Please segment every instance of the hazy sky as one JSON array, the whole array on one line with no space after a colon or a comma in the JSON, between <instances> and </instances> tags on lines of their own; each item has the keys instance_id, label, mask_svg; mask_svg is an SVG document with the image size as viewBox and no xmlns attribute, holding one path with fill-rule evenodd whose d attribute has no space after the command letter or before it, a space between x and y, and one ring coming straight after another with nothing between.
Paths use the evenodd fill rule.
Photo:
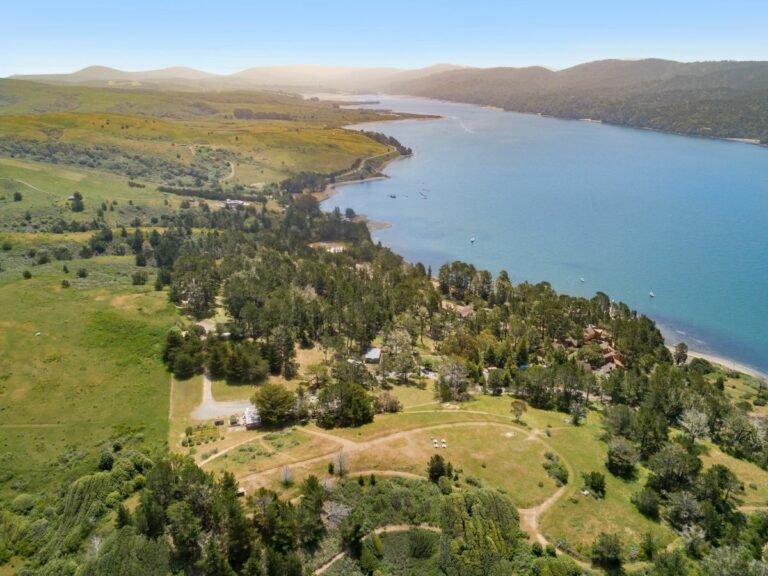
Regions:
<instances>
[{"instance_id":1,"label":"hazy sky","mask_svg":"<svg viewBox=\"0 0 768 576\"><path fill-rule=\"evenodd\" d=\"M0 77L16 73L67 72L97 63L135 71L179 64L225 74L256 65L315 64L415 67L441 62L483 66L542 64L556 69L600 58L661 57L680 60L768 59L768 0L608 0L404 1L336 0L212 1L85 0L11 1L4 3L0 25Z\"/></svg>"}]
</instances>

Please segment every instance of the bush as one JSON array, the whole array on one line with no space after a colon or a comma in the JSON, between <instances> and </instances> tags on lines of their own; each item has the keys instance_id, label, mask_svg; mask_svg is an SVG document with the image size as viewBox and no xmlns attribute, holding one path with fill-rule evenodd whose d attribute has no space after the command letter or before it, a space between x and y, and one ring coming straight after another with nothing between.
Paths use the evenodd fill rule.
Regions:
<instances>
[{"instance_id":1,"label":"bush","mask_svg":"<svg viewBox=\"0 0 768 576\"><path fill-rule=\"evenodd\" d=\"M80 278L86 278L88 275L88 271L84 268L79 268L77 271L77 276Z\"/></svg>"},{"instance_id":2,"label":"bush","mask_svg":"<svg viewBox=\"0 0 768 576\"><path fill-rule=\"evenodd\" d=\"M435 454L430 458L427 471L429 480L437 484L442 477L452 477L453 473L453 467L448 461L447 463L441 454Z\"/></svg>"},{"instance_id":3,"label":"bush","mask_svg":"<svg viewBox=\"0 0 768 576\"><path fill-rule=\"evenodd\" d=\"M114 456L112 452L106 450L101 453L98 465L99 470L107 471L111 470L114 464Z\"/></svg>"},{"instance_id":4,"label":"bush","mask_svg":"<svg viewBox=\"0 0 768 576\"><path fill-rule=\"evenodd\" d=\"M146 271L140 270L142 271L137 271L132 274L132 285L145 285L148 279L148 275Z\"/></svg>"},{"instance_id":5,"label":"bush","mask_svg":"<svg viewBox=\"0 0 768 576\"><path fill-rule=\"evenodd\" d=\"M17 191L13 193L13 201L15 202L19 202L23 199L23 195L19 192Z\"/></svg>"},{"instance_id":6,"label":"bush","mask_svg":"<svg viewBox=\"0 0 768 576\"><path fill-rule=\"evenodd\" d=\"M567 468L561 463L559 457L555 454L548 451L545 455L546 460L543 466L547 473L559 486L567 484L569 479L569 474Z\"/></svg>"},{"instance_id":7,"label":"bush","mask_svg":"<svg viewBox=\"0 0 768 576\"><path fill-rule=\"evenodd\" d=\"M9 251L12 249L12 245L11 242L7 241L4 241L2 244L2 250L5 251Z\"/></svg>"},{"instance_id":8,"label":"bush","mask_svg":"<svg viewBox=\"0 0 768 576\"><path fill-rule=\"evenodd\" d=\"M651 488L646 486L639 492L633 495L631 499L632 503L636 506L639 512L648 518L655 520L658 520L659 516L660 502L660 497L656 491Z\"/></svg>"},{"instance_id":9,"label":"bush","mask_svg":"<svg viewBox=\"0 0 768 576\"><path fill-rule=\"evenodd\" d=\"M408 553L411 558L424 559L430 558L434 552L434 543L435 539L433 535L424 530L413 529L408 532Z\"/></svg>"},{"instance_id":10,"label":"bush","mask_svg":"<svg viewBox=\"0 0 768 576\"><path fill-rule=\"evenodd\" d=\"M20 494L15 497L11 504L11 508L15 513L20 514L27 514L34 506L35 501L33 496L29 494Z\"/></svg>"},{"instance_id":11,"label":"bush","mask_svg":"<svg viewBox=\"0 0 768 576\"><path fill-rule=\"evenodd\" d=\"M27 270L25 270L22 275L24 279L31 279L32 277L32 273Z\"/></svg>"},{"instance_id":12,"label":"bush","mask_svg":"<svg viewBox=\"0 0 768 576\"><path fill-rule=\"evenodd\" d=\"M702 358L693 358L689 364L688 367L689 370L703 375L709 374L713 372L714 368L710 362Z\"/></svg>"},{"instance_id":13,"label":"bush","mask_svg":"<svg viewBox=\"0 0 768 576\"><path fill-rule=\"evenodd\" d=\"M616 437L609 442L608 447L608 457L606 465L610 472L616 476L625 477L631 477L635 471L635 466L639 459L639 453L633 444L624 438L620 437Z\"/></svg>"},{"instance_id":14,"label":"bush","mask_svg":"<svg viewBox=\"0 0 768 576\"><path fill-rule=\"evenodd\" d=\"M605 476L601 473L592 471L593 472L581 474L584 481L585 487L588 490L597 498L604 498L606 487Z\"/></svg>"},{"instance_id":15,"label":"bush","mask_svg":"<svg viewBox=\"0 0 768 576\"><path fill-rule=\"evenodd\" d=\"M622 544L618 535L612 534L600 533L592 547L592 553L591 560L594 565L606 568L619 568L622 564Z\"/></svg>"},{"instance_id":16,"label":"bush","mask_svg":"<svg viewBox=\"0 0 768 576\"><path fill-rule=\"evenodd\" d=\"M69 288L71 284L70 283L67 279L63 279L61 282L62 289L63 288Z\"/></svg>"}]
</instances>

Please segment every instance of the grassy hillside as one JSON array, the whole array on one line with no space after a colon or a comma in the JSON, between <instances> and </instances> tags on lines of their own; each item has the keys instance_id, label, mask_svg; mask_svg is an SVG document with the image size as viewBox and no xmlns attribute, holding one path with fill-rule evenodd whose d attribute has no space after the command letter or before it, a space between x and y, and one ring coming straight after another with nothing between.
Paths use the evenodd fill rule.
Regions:
<instances>
[{"instance_id":1,"label":"grassy hillside","mask_svg":"<svg viewBox=\"0 0 768 576\"><path fill-rule=\"evenodd\" d=\"M331 102L308 100L294 94L264 90L207 92L182 92L74 86L61 86L18 80L0 79L0 114L5 115L56 112L92 112L125 113L170 118L223 119L231 117L236 109L248 109L257 114L280 114L297 121L310 121L334 127L379 118L376 111L340 109Z\"/></svg>"},{"instance_id":2,"label":"grassy hillside","mask_svg":"<svg viewBox=\"0 0 768 576\"><path fill-rule=\"evenodd\" d=\"M66 262L72 270L64 274L61 260L38 266L28 250L76 245L84 239L79 236L2 234L0 240L12 246L1 254L0 307L3 311L0 323L0 413L0 449L3 465L0 480L0 499L9 500L20 493L39 493L73 479L92 469L104 445L114 438L139 436L138 440L148 449L162 448L167 437L169 378L160 359L160 342L177 315L163 293L131 285L130 275L135 269L132 258L111 256ZM79 267L89 273L82 279L75 274ZM22 270L31 270L32 279L22 279ZM63 278L72 283L70 288L61 287Z\"/></svg>"}]
</instances>

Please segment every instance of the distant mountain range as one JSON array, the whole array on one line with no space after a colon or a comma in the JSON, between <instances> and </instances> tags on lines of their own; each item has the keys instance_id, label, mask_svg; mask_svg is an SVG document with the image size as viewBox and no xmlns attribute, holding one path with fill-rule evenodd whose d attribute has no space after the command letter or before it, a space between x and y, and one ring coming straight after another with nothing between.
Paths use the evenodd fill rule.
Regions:
<instances>
[{"instance_id":1,"label":"distant mountain range","mask_svg":"<svg viewBox=\"0 0 768 576\"><path fill-rule=\"evenodd\" d=\"M156 70L129 72L103 66L91 66L69 74L16 75L9 78L64 85L109 86L204 90L215 89L278 88L289 89L322 89L351 91L378 90L393 84L416 81L432 75L463 69L463 67L446 64L440 64L420 69L342 67L311 65L253 67L230 75L220 75L183 67L173 67Z\"/></svg>"},{"instance_id":2,"label":"distant mountain range","mask_svg":"<svg viewBox=\"0 0 768 576\"><path fill-rule=\"evenodd\" d=\"M473 68L442 64L419 69L334 67L313 65L251 68L231 75L220 75L179 67L140 72L127 72L95 65L70 74L15 76L11 78L57 84L185 90L212 90L274 88L296 91L320 90L395 93L502 107L508 110L576 119L592 119L615 124L695 135L768 141L768 62L743 62L729 61L684 63L659 59L607 60L592 62L557 71L541 67L511 68Z\"/></svg>"}]
</instances>

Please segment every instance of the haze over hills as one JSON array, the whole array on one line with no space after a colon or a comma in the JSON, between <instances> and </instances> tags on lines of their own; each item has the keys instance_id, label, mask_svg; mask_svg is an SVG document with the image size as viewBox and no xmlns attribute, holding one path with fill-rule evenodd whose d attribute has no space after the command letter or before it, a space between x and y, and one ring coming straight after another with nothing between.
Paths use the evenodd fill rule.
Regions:
<instances>
[{"instance_id":1,"label":"haze over hills","mask_svg":"<svg viewBox=\"0 0 768 576\"><path fill-rule=\"evenodd\" d=\"M391 84L417 80L439 73L463 69L463 67L447 64L439 64L420 69L410 70L395 68L372 68L311 65L273 66L254 67L229 75L220 75L184 67L173 67L155 70L128 72L104 66L92 66L67 74L15 75L10 78L57 84L99 86L129 85L159 88L219 89L272 88L346 90L352 91L382 89Z\"/></svg>"},{"instance_id":2,"label":"haze over hills","mask_svg":"<svg viewBox=\"0 0 768 576\"><path fill-rule=\"evenodd\" d=\"M146 71L128 72L100 66L92 66L70 74L12 76L17 79L65 85L174 90L209 90L280 89L298 92L316 91L377 92L411 95L500 107L508 110L573 119L588 118L614 124L694 135L768 141L768 62L721 61L684 63L660 59L626 60L613 59L591 62L556 71L541 66L523 67L473 68L441 64L415 70L308 65L253 67L231 75L219 75L182 67Z\"/></svg>"}]
</instances>

